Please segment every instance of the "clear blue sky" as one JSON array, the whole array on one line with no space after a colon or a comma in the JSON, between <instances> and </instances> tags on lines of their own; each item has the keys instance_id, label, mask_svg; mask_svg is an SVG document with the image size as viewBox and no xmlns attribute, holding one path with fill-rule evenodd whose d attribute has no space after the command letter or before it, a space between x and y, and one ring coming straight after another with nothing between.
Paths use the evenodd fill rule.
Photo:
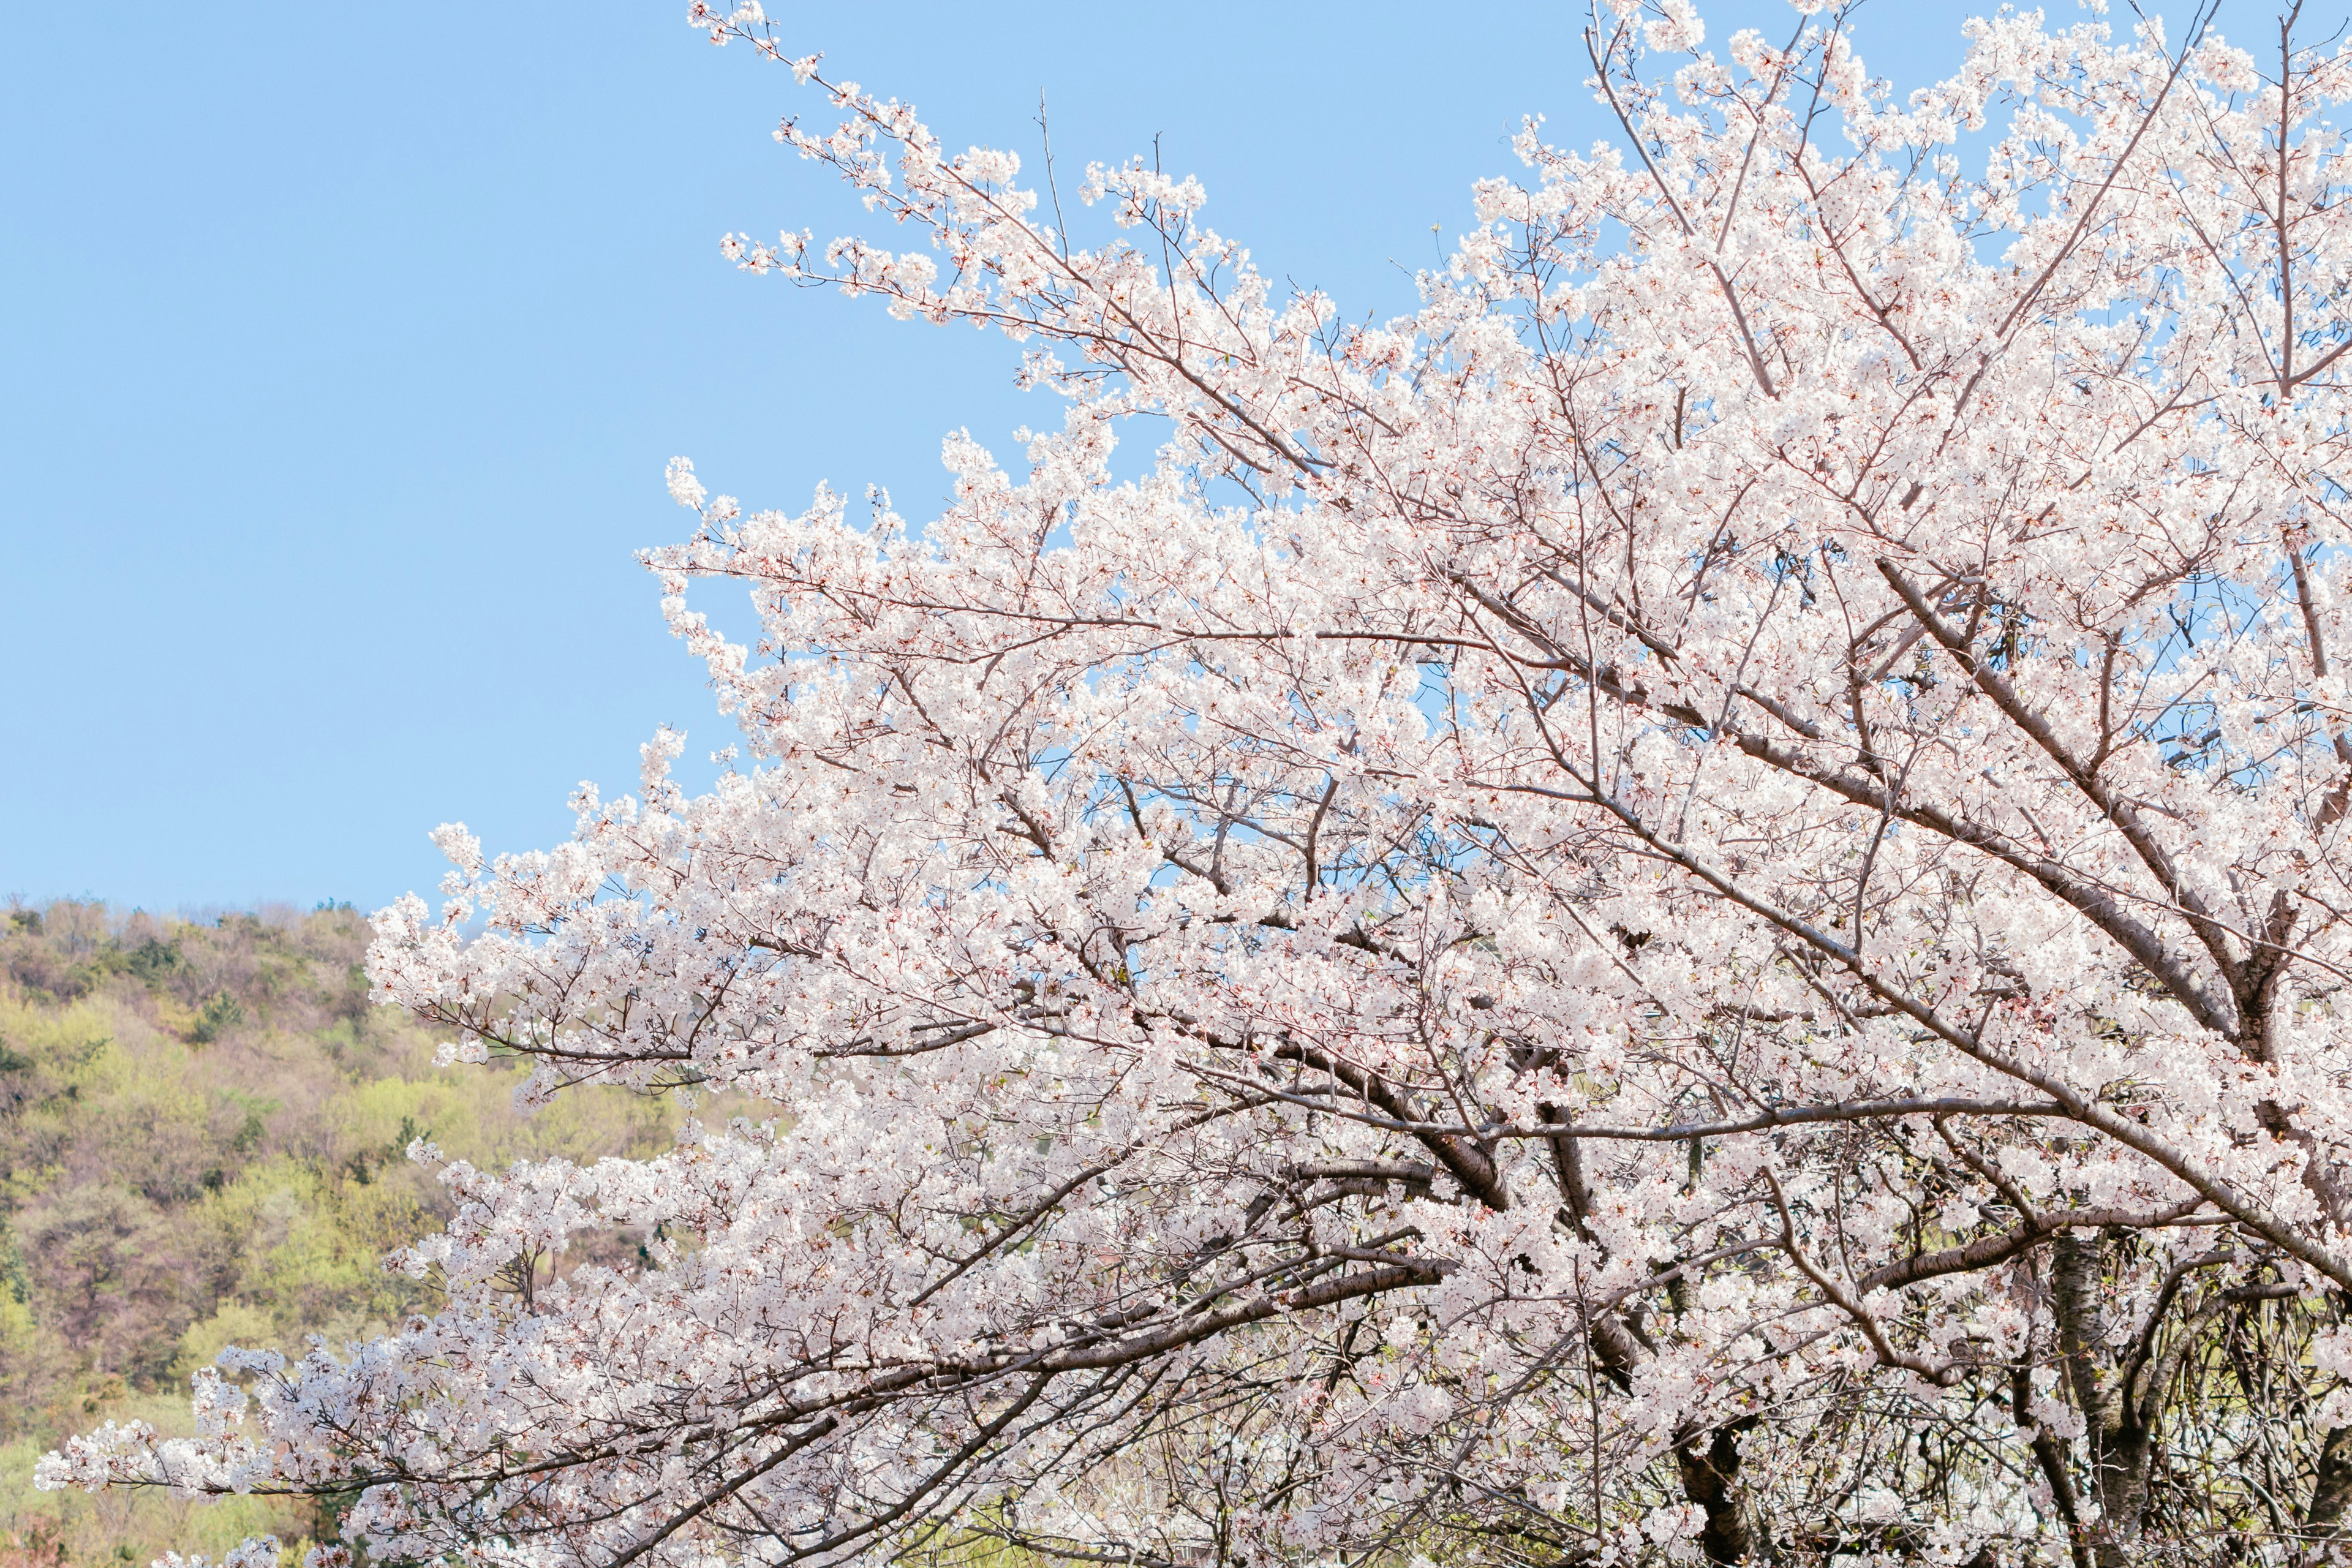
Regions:
<instances>
[{"instance_id":1,"label":"clear blue sky","mask_svg":"<svg viewBox=\"0 0 2352 1568\"><path fill-rule=\"evenodd\" d=\"M673 453L748 504L799 507L820 479L853 495L880 481L918 518L944 492L938 441L960 424L1002 452L1013 425L1056 416L1008 389L1016 350L1001 339L891 321L876 307L737 274L717 254L723 232L854 228L863 215L768 135L782 112L823 113L783 71L690 34L682 0L489 8L405 0L370 6L9 6L0 41L0 895L91 895L153 909L336 898L372 907L439 877L427 829L464 819L496 850L543 847L566 834L574 782L633 788L636 745L662 721L688 729L691 760L730 739L631 553L684 530L661 479ZM798 49L824 49L831 70L916 102L947 142L1033 148L1042 90L1063 167L1161 145L1167 164L1203 177L1213 221L1275 271L1331 290L1351 313L1408 307L1405 273L1468 221L1471 180L1515 169L1507 136L1528 110L1573 145L1606 132L1584 92L1577 5L1489 3L898 4L804 6L772 0ZM1957 60L1967 3L1877 0L1858 29L1872 70L1915 87ZM1701 4L1715 43L1747 23L1788 27L1781 3ZM2252 42L2270 13L2235 1L2223 19Z\"/></svg>"}]
</instances>

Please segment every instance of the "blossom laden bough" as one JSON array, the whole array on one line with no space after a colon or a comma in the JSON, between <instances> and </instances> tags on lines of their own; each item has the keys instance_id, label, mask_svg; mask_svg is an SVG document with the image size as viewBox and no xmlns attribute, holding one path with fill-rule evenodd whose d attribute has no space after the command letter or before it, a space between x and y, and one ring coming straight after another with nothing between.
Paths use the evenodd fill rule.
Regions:
<instances>
[{"instance_id":1,"label":"blossom laden bough","mask_svg":"<svg viewBox=\"0 0 2352 1568\"><path fill-rule=\"evenodd\" d=\"M570 843L491 860L458 828L440 911L411 898L378 917L378 994L450 1032L452 1059L527 1056L536 1099L589 1081L737 1095L768 1108L649 1160L449 1169L457 1218L398 1260L446 1285L447 1308L370 1344L200 1384L198 1437L110 1427L46 1462L44 1483L355 1494L344 1534L373 1559L591 1564L882 1560L992 1542L1067 1562L1864 1560L2103 1564L2335 1552L2352 1489L2352 1234L2346 485L2352 246L2339 113L2352 60L2279 34L2257 57L2206 29L1980 20L1953 76L1900 102L1864 73L1839 8L1808 5L1780 44L1669 4L1595 11L1591 80L1622 139L1583 155L1519 134L1523 176L1477 185L1478 220L1405 320L1357 325L1318 293L1282 293L1204 222L1201 187L1139 163L1090 167L1071 198L1112 221L1088 247L1003 150L950 154L908 107L832 79L757 9L692 6L694 26L782 62L838 121L779 139L845 179L908 244L725 241L751 272L878 297L898 316L1001 327L1064 413L1010 468L960 433L942 514L750 511L672 464L692 536L648 554L669 617L741 731L741 764L694 796L670 778L681 736L649 742L639 796L582 795ZM559 1267L571 1236L617 1224L649 1237L638 1269ZM689 605L702 579L748 585L761 636L737 646ZM1111 469L1121 419L1172 432L1138 479Z\"/></svg>"}]
</instances>

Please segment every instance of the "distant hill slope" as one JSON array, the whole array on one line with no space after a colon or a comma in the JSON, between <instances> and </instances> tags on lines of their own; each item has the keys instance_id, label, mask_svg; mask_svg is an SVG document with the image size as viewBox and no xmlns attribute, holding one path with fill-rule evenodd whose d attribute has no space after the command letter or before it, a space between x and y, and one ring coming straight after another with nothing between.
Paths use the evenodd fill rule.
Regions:
<instances>
[{"instance_id":1,"label":"distant hill slope","mask_svg":"<svg viewBox=\"0 0 2352 1568\"><path fill-rule=\"evenodd\" d=\"M368 1005L360 967L369 931L349 907L233 913L206 922L120 914L92 902L0 909L0 1568L44 1568L56 1563L144 1564L167 1547L216 1556L246 1534L273 1531L290 1545L331 1522L261 1499L199 1508L163 1498L38 1494L29 1487L33 1461L67 1432L136 1415L168 1431L187 1429L186 1375L230 1342L299 1352L312 1333L337 1348L433 1306L432 1286L380 1268L383 1254L437 1224L446 1210L442 1186L403 1152L420 1135L478 1165L524 1157L641 1152L667 1142L677 1114L667 1104L611 1092L569 1095L528 1121L511 1108L515 1075L496 1067L436 1070L431 1037Z\"/></svg>"}]
</instances>

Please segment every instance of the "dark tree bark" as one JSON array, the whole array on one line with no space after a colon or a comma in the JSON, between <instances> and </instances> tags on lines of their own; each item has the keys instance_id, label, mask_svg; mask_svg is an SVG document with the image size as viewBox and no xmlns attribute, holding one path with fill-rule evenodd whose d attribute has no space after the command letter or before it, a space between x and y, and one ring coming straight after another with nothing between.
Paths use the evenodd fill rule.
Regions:
<instances>
[{"instance_id":1,"label":"dark tree bark","mask_svg":"<svg viewBox=\"0 0 2352 1568\"><path fill-rule=\"evenodd\" d=\"M2347 1506L2352 1506L2352 1427L2337 1427L2328 1430L2317 1460L2313 1495L2305 1514L2304 1525L2316 1542L2331 1539L2339 1533Z\"/></svg>"},{"instance_id":2,"label":"dark tree bark","mask_svg":"<svg viewBox=\"0 0 2352 1568\"><path fill-rule=\"evenodd\" d=\"M1756 1425L1752 1415L1706 1433L1694 1434L1675 1450L1685 1498L1704 1510L1707 1521L1699 1541L1710 1562L1726 1564L1770 1563L1776 1560L1769 1531L1745 1500L1738 1482L1741 1461L1738 1442L1739 1433Z\"/></svg>"}]
</instances>

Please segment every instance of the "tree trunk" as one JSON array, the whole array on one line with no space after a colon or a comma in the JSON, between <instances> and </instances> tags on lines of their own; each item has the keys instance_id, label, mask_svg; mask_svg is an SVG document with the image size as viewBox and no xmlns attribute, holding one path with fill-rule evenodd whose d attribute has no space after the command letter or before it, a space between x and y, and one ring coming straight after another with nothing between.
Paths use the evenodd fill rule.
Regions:
<instances>
[{"instance_id":1,"label":"tree trunk","mask_svg":"<svg viewBox=\"0 0 2352 1568\"><path fill-rule=\"evenodd\" d=\"M2314 1490L2303 1521L2308 1536L2315 1546L2338 1535L2347 1506L2352 1504L2352 1427L2335 1427L2327 1432L2318 1458Z\"/></svg>"},{"instance_id":2,"label":"tree trunk","mask_svg":"<svg viewBox=\"0 0 2352 1568\"><path fill-rule=\"evenodd\" d=\"M1699 1541L1710 1562L1727 1564L1770 1563L1775 1560L1769 1531L1745 1500L1737 1481L1741 1462L1737 1435L1756 1424L1755 1417L1749 1416L1706 1433L1695 1434L1676 1447L1675 1456L1686 1500L1704 1509L1707 1521ZM1710 1438L1703 1453L1698 1446L1702 1436Z\"/></svg>"},{"instance_id":3,"label":"tree trunk","mask_svg":"<svg viewBox=\"0 0 2352 1568\"><path fill-rule=\"evenodd\" d=\"M2109 1365L2101 1297L2105 1289L2102 1239L2065 1234L2053 1241L2053 1293L2067 1379L2084 1420L2091 1449L2093 1479L2102 1515L2090 1532L2097 1568L2128 1568L2147 1501L2147 1465L2153 1451L2153 1422L2140 1420L2134 1391L2120 1387L2120 1374Z\"/></svg>"}]
</instances>

